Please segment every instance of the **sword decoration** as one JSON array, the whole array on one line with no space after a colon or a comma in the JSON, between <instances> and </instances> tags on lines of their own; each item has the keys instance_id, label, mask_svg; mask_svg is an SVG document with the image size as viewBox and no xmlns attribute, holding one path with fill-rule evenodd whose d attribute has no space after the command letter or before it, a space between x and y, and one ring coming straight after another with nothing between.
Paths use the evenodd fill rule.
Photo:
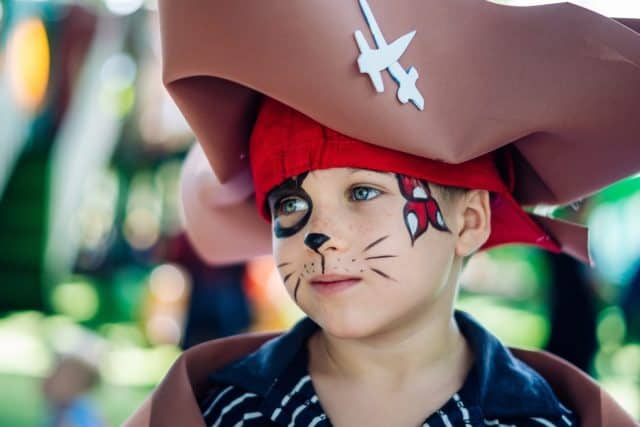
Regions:
<instances>
[{"instance_id":1,"label":"sword decoration","mask_svg":"<svg viewBox=\"0 0 640 427\"><path fill-rule=\"evenodd\" d=\"M389 45L385 40L369 5L367 0L359 0L360 6L375 42L377 49L371 49L361 30L356 30L354 34L360 53L357 62L360 72L369 75L377 93L385 92L381 72L386 69L398 85L397 97L401 103L405 104L410 101L420 110L424 110L424 100L416 85L419 74L415 67L411 66L407 71L397 62L407 48L415 35L416 30L406 34Z\"/></svg>"}]
</instances>

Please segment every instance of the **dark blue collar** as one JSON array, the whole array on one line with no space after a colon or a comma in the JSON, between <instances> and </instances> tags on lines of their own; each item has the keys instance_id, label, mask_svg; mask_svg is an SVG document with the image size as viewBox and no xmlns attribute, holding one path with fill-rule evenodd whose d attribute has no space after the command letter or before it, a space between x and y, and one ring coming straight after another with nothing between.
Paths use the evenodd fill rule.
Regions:
<instances>
[{"instance_id":1,"label":"dark blue collar","mask_svg":"<svg viewBox=\"0 0 640 427\"><path fill-rule=\"evenodd\" d=\"M467 340L475 356L475 362L466 379L460 394L463 401L471 401L480 406L486 418L504 418L524 416L549 417L558 417L568 412L558 400L546 380L529 366L515 357L497 338L478 323L467 313L457 311L454 316L460 329Z\"/></svg>"},{"instance_id":2,"label":"dark blue collar","mask_svg":"<svg viewBox=\"0 0 640 427\"><path fill-rule=\"evenodd\" d=\"M512 355L510 351L469 315L463 312L457 311L455 317L461 331L469 343L476 357L475 362L459 394L464 401L480 408L485 417L503 418L521 416L555 417L566 414L566 410L557 399L547 382L534 370ZM218 370L209 377L213 383L235 385L271 400L278 397L269 395L282 392L278 384L282 378L292 373L292 366L296 366L295 372L300 373L300 364L306 364L307 358L306 345L308 338L320 328L310 318L304 318L288 332L266 343L258 350Z\"/></svg>"}]
</instances>

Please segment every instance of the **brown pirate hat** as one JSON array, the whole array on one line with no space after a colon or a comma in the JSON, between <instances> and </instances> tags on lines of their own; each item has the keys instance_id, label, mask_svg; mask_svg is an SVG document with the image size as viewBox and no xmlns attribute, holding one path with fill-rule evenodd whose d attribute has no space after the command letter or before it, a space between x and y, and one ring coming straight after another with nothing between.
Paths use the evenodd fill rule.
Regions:
<instances>
[{"instance_id":1,"label":"brown pirate hat","mask_svg":"<svg viewBox=\"0 0 640 427\"><path fill-rule=\"evenodd\" d=\"M274 2L159 0L165 84L197 136L218 178L223 182L248 166L248 142L261 94L275 98L334 130L359 140L445 162L458 163L505 146L514 147L515 164L514 197L521 205L567 203L640 170L640 37L638 20L615 21L570 3L525 7L504 6L484 1L452 0L325 0ZM544 218L538 221L564 245L563 249L584 260L586 237L580 230Z\"/></svg>"}]
</instances>

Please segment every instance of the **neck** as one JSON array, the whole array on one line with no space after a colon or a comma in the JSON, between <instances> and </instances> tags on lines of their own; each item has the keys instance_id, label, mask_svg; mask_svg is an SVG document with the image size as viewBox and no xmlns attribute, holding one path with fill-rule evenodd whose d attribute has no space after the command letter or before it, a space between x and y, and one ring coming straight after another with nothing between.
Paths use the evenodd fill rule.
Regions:
<instances>
[{"instance_id":1,"label":"neck","mask_svg":"<svg viewBox=\"0 0 640 427\"><path fill-rule=\"evenodd\" d=\"M354 339L345 339L333 336L324 331L319 332L310 340L311 368L317 375L326 375L364 384L374 383L388 387L402 387L411 382L439 378L443 381L454 381L461 386L473 361L473 355L454 318L452 306L455 295L455 286L451 286L451 295L445 296L433 306L420 311L411 318L402 319L402 327L392 325L386 330L371 336Z\"/></svg>"}]
</instances>

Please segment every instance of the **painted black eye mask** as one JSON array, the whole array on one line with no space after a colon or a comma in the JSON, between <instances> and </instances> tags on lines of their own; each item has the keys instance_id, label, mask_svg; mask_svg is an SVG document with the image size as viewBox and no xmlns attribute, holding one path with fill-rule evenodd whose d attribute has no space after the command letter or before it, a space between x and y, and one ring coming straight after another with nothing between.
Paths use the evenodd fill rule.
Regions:
<instances>
[{"instance_id":1,"label":"painted black eye mask","mask_svg":"<svg viewBox=\"0 0 640 427\"><path fill-rule=\"evenodd\" d=\"M283 225L281 219L274 215L273 224L273 231L276 238L286 238L294 235L302 229L309 221L313 208L313 204L309 195L302 187L303 182L307 176L308 172L303 173L303 174L290 178L270 192L267 198L271 212L276 212L282 199L289 197L296 197L304 200L307 204L307 209L304 215L293 224Z\"/></svg>"}]
</instances>

